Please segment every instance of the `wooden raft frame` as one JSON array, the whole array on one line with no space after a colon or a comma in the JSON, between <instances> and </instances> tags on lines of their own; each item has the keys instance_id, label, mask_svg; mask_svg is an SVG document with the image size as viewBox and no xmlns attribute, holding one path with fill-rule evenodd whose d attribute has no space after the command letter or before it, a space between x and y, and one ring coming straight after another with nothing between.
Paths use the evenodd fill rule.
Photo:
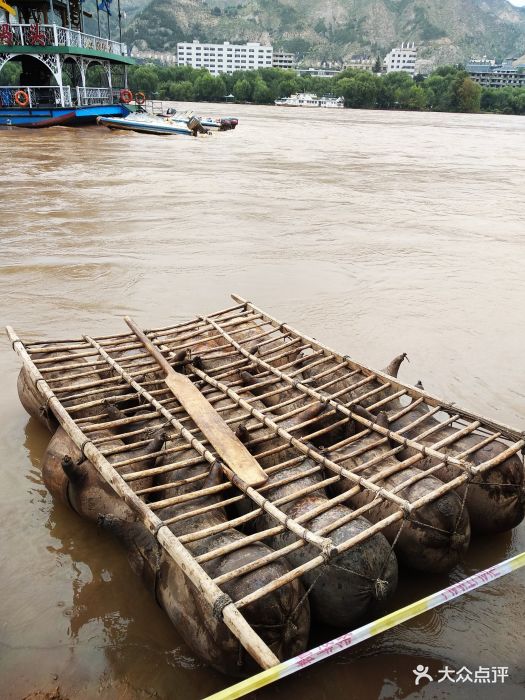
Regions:
<instances>
[{"instance_id":1,"label":"wooden raft frame","mask_svg":"<svg viewBox=\"0 0 525 700\"><path fill-rule=\"evenodd\" d=\"M295 455L265 470L267 474L284 473L277 485L292 483L308 473L323 473L322 481L274 501L267 495L268 487L252 488L221 463L227 482L150 504L144 500L160 486L133 491L130 482L190 465L195 466L195 477L161 486L168 492L183 483L205 481L212 464L220 462L215 451L163 382L163 371L132 333L74 340L42 341L24 344L11 327L7 329L10 340L47 407L108 484L131 507L177 565L195 585L211 608L225 599L220 586L309 544L315 554L306 562L244 598L221 605L223 621L262 668L272 668L279 661L242 615L242 608L322 565L396 522L411 518L418 509L490 469L525 447L524 433L450 404L341 355L269 315L246 300L234 295L235 305L211 315L145 333L166 360L176 363L181 351L195 352L203 362L187 365L187 374L211 404L228 399L217 411L233 429L241 424L258 435L246 443L266 455L293 450ZM402 397L411 397L415 405L425 403L431 416L450 414L435 427L409 440L402 434L424 422L420 418L398 433L368 420L353 410L358 400L342 404L336 391L330 391L334 366L351 380L352 387L365 387L369 410L377 410ZM174 462L160 467L141 468L145 455L109 463L108 457L116 459L121 448L105 449L106 437L89 437L92 432L117 428L127 431L117 436L134 440L124 446L126 452L145 446L152 429L135 425L157 421L161 416L173 435L185 439L184 447L171 448ZM365 435L377 435L377 442L354 452L360 455L390 440L397 445L380 456L367 460L354 470L343 467L346 458L332 460L309 442L351 419L363 429L348 444ZM200 565L254 542L260 542L287 529L297 537L293 543L212 580ZM257 509L204 530L176 537L167 526L172 523L246 499L252 501ZM195 558L184 545L254 520L264 511L276 522L273 526ZM288 518L280 507L311 492L318 491L344 478L353 482L353 488L327 501L296 520ZM377 507L379 500L388 501L396 512L336 546L330 536L334 530ZM435 472L448 462L461 470L461 475L413 502L400 497L397 492ZM374 494L375 499L315 533L308 528L308 521L342 503L364 488ZM281 422L320 402L331 409L332 422L327 428L318 416L286 431ZM211 494L220 494L219 501L161 521L155 512L164 506L190 502ZM103 412L87 419L74 416L83 409L103 406L109 400L123 404L137 398L137 406L123 408L124 418L112 419ZM508 448L491 461L475 466L468 461L469 454L496 440L504 440ZM377 480L415 464L421 471L392 490L377 485ZM255 398L237 377L241 369L255 370L264 394ZM477 446L452 457L441 450L467 435L480 436ZM418 441L441 427L455 427L455 435L427 446ZM393 468L381 468L382 459L396 455L407 446L416 452ZM263 411L251 405L263 398L278 396L287 387L285 400ZM308 456L316 465L296 476L286 476L286 468L302 462ZM192 449L193 457L177 462L177 452ZM365 479L362 470L377 464L377 473ZM424 469L426 455L440 462ZM279 439L278 447L264 448L266 441ZM308 380L300 378L304 369L315 370ZM45 376L60 370L60 379ZM308 434L293 437L299 427ZM45 353L62 353L50 360ZM147 404L152 411L138 413ZM396 415L402 416L409 409L403 408ZM300 408L286 408L299 402Z\"/></svg>"}]
</instances>

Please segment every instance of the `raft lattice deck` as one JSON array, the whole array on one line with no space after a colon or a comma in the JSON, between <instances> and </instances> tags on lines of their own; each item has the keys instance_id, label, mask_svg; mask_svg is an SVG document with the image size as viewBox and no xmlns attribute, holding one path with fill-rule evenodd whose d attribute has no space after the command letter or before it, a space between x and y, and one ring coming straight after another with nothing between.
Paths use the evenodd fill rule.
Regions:
<instances>
[{"instance_id":1,"label":"raft lattice deck","mask_svg":"<svg viewBox=\"0 0 525 700\"><path fill-rule=\"evenodd\" d=\"M262 667L272 667L278 660L242 616L242 609L285 584L319 567L393 523L416 517L417 510L522 450L525 442L520 432L447 403L340 354L275 319L247 301L234 296L236 306L183 324L148 331L147 335L169 361L186 349L202 359L187 365L186 372L212 404L223 402L217 410L234 430L242 423L249 433L259 432L245 444L266 456L287 451L287 458L266 470L268 474L282 473L282 484L303 478L304 474L288 477L285 470L309 457L312 462L311 473L322 473L322 481L280 500L273 500L266 485L253 490L222 464L227 479L218 486L203 487L211 465L218 461L213 449L163 382L163 373L132 332L94 339L87 336L75 341L42 341L25 344L10 330L11 340L47 405L76 444L110 485L133 509L163 547L199 589L211 608L218 605L223 620ZM106 459L120 450L104 448L108 438L90 437L99 430L119 428L119 437L127 439L126 452L144 447L153 432L143 421L157 421L160 417L172 436L183 437L186 445L171 448L170 464L145 470L140 466L146 455L111 463ZM313 555L302 565L247 596L233 601L224 598L224 584L306 545ZM294 543L212 580L201 565L252 542L264 541L287 529L295 535ZM198 491L148 503L148 497L161 489L156 486L133 492L131 482L191 464L195 471L192 481L204 484ZM257 509L206 530L177 537L165 526L215 508L224 508L245 499L252 501ZM346 438L346 446L364 436L377 437L371 445L356 448L362 465L350 469L347 457L337 459L312 444L321 442L324 434L351 421L359 427L356 435ZM195 558L185 545L221 531L251 523L264 511L271 517L273 526ZM406 399L413 399L411 406L426 405L429 415L439 419L439 426L428 429L421 418L398 432L369 420L354 409L364 401L369 412L397 407L396 417L407 413ZM355 484L351 490L331 498L296 521L286 516L281 506L344 478ZM330 534L338 527L367 513L381 501L387 501L396 508L392 514L342 543L335 544ZM397 495L405 486L436 472L446 463L458 467L461 475L413 502ZM374 493L374 502L356 509L319 532L309 529L309 520L344 502L361 489ZM390 490L375 483L387 474L381 463L408 447L414 451L411 457L400 462L399 471L410 464L419 467L421 474ZM507 449L492 460L473 466L468 455L496 440L505 442ZM299 426L286 430L282 422L321 402L327 407L323 413L300 424L302 437L293 437ZM124 417L113 421L104 411L89 418L77 416L83 410L104 406L109 399L122 408ZM197 502L194 508L163 522L157 515L162 506ZM445 450L467 434L479 437L478 446L455 456ZM240 370L250 370L264 394L255 397L238 377ZM454 428L453 435L429 445L420 441L445 426ZM390 442L389 450L362 463L367 451ZM259 399L277 397L280 402L270 408L256 408ZM218 502L203 507L198 505L199 498L212 494L220 496ZM375 475L366 479L361 472L374 465ZM344 391L333 388L343 379L351 386ZM173 490L182 483L175 481L161 488ZM51 361L44 354L52 351L61 353ZM349 391L358 391L356 398L345 402ZM418 435L410 439L405 434L418 427ZM212 341L219 346L201 349ZM60 370L60 379L48 377ZM176 459L184 451L184 462Z\"/></svg>"}]
</instances>

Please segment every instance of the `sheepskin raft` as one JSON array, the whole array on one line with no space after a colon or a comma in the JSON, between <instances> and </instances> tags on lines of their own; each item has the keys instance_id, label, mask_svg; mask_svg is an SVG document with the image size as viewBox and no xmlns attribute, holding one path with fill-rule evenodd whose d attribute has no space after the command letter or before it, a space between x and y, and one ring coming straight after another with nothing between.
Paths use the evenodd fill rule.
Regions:
<instances>
[{"instance_id":1,"label":"sheepskin raft","mask_svg":"<svg viewBox=\"0 0 525 700\"><path fill-rule=\"evenodd\" d=\"M429 572L446 572L456 565L469 545L471 529L488 535L518 526L525 514L523 433L449 404L396 378L405 355L397 356L384 371L372 370L306 336L236 295L233 307L178 325L101 337L24 343L9 326L8 335L23 364L17 388L24 408L54 433L43 460L43 479L53 496L115 534L126 546L133 571L140 574L187 643L205 662L230 675L249 675L257 665L267 669L307 649L310 629L314 621L348 629L396 591L398 564ZM214 424L227 428L242 454L250 454L264 472L262 482L250 487L233 464L221 460L205 421L194 420L166 382L172 369L188 378L214 412Z\"/></svg>"}]
</instances>

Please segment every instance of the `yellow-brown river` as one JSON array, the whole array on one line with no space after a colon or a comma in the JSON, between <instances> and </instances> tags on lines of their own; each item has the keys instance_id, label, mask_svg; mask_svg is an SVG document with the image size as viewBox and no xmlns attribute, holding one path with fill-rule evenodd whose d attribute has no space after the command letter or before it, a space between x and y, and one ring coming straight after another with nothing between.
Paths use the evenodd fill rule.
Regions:
<instances>
[{"instance_id":1,"label":"yellow-brown river","mask_svg":"<svg viewBox=\"0 0 525 700\"><path fill-rule=\"evenodd\" d=\"M0 131L1 178L0 239L0 322L12 324L25 340L124 331L122 316L128 313L148 328L229 306L229 291L238 292L287 322L374 367L383 367L391 357L406 350L411 360L400 376L413 384L420 378L430 392L525 430L525 212L524 207L525 119L519 117L280 109L237 105L238 130L198 139L114 133L102 128ZM22 409L15 390L19 361L4 338L0 344L0 516L0 697L19 700L32 691L60 689L64 698L196 700L230 683L195 660L130 568L118 543L52 501L41 481L39 464L49 436ZM257 694L257 698L356 698L363 700L410 698L519 698L525 696L525 574L522 570ZM403 575L395 605L403 605L525 549L525 526L509 534L475 540L463 565L447 576ZM448 665L451 670L508 667L505 683L437 682L439 670ZM427 665L435 681L416 687L413 668Z\"/></svg>"}]
</instances>

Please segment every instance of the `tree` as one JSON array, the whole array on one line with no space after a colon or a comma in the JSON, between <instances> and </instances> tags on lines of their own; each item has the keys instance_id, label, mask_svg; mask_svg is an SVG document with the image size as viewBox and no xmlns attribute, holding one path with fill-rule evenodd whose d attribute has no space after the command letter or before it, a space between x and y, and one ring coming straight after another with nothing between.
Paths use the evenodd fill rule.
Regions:
<instances>
[{"instance_id":1,"label":"tree","mask_svg":"<svg viewBox=\"0 0 525 700\"><path fill-rule=\"evenodd\" d=\"M197 78L194 84L195 99L203 101L213 101L218 100L224 97L226 89L223 80L219 77L213 77L210 73L205 73Z\"/></svg>"},{"instance_id":2,"label":"tree","mask_svg":"<svg viewBox=\"0 0 525 700\"><path fill-rule=\"evenodd\" d=\"M514 113L520 115L525 115L525 88L513 88L513 103Z\"/></svg>"},{"instance_id":3,"label":"tree","mask_svg":"<svg viewBox=\"0 0 525 700\"><path fill-rule=\"evenodd\" d=\"M244 79L240 79L234 84L233 89L233 93L237 102L247 102L251 100L252 96L252 86L248 80Z\"/></svg>"},{"instance_id":4,"label":"tree","mask_svg":"<svg viewBox=\"0 0 525 700\"><path fill-rule=\"evenodd\" d=\"M377 56L373 67L373 72L377 74L378 74L382 73L383 67L383 62L380 56Z\"/></svg>"},{"instance_id":5,"label":"tree","mask_svg":"<svg viewBox=\"0 0 525 700\"><path fill-rule=\"evenodd\" d=\"M421 86L413 85L405 88L397 88L395 95L397 104L401 109L421 111L427 108L427 94Z\"/></svg>"},{"instance_id":6,"label":"tree","mask_svg":"<svg viewBox=\"0 0 525 700\"><path fill-rule=\"evenodd\" d=\"M464 77L459 79L459 80L455 87L457 96L457 107L460 112L480 112L481 92L481 87L469 77Z\"/></svg>"},{"instance_id":7,"label":"tree","mask_svg":"<svg viewBox=\"0 0 525 700\"><path fill-rule=\"evenodd\" d=\"M195 97L194 87L192 83L188 81L183 81L181 82L172 82L165 84L161 90L161 96L163 99L167 99L179 101L193 101Z\"/></svg>"},{"instance_id":8,"label":"tree","mask_svg":"<svg viewBox=\"0 0 525 700\"><path fill-rule=\"evenodd\" d=\"M156 67L152 65L147 65L143 66L140 66L134 71L130 75L129 83L131 88L134 92L139 91L143 92L148 95L151 95L156 92L159 85L159 80Z\"/></svg>"},{"instance_id":9,"label":"tree","mask_svg":"<svg viewBox=\"0 0 525 700\"><path fill-rule=\"evenodd\" d=\"M452 111L452 92L450 75L446 77L434 73L424 82L424 88L427 95L427 101L429 108L435 111Z\"/></svg>"},{"instance_id":10,"label":"tree","mask_svg":"<svg viewBox=\"0 0 525 700\"><path fill-rule=\"evenodd\" d=\"M378 96L381 83L381 79L365 71L356 71L353 78L343 78L335 82L334 89L336 95L344 97L346 106L354 108L376 108L378 101Z\"/></svg>"},{"instance_id":11,"label":"tree","mask_svg":"<svg viewBox=\"0 0 525 700\"><path fill-rule=\"evenodd\" d=\"M293 79L286 79L279 83L277 87L276 93L278 97L288 97L301 91L297 80Z\"/></svg>"},{"instance_id":12,"label":"tree","mask_svg":"<svg viewBox=\"0 0 525 700\"><path fill-rule=\"evenodd\" d=\"M515 109L517 108L515 92L519 92L509 87L503 88L484 88L481 99L481 108L485 111L504 114L521 113Z\"/></svg>"},{"instance_id":13,"label":"tree","mask_svg":"<svg viewBox=\"0 0 525 700\"><path fill-rule=\"evenodd\" d=\"M2 69L0 69L0 84L8 86L16 85L20 85L21 63L18 61L14 61L12 60L5 63Z\"/></svg>"},{"instance_id":14,"label":"tree","mask_svg":"<svg viewBox=\"0 0 525 700\"><path fill-rule=\"evenodd\" d=\"M258 104L268 104L273 102L272 93L270 89L263 80L257 80L254 86L253 93L253 101Z\"/></svg>"}]
</instances>

